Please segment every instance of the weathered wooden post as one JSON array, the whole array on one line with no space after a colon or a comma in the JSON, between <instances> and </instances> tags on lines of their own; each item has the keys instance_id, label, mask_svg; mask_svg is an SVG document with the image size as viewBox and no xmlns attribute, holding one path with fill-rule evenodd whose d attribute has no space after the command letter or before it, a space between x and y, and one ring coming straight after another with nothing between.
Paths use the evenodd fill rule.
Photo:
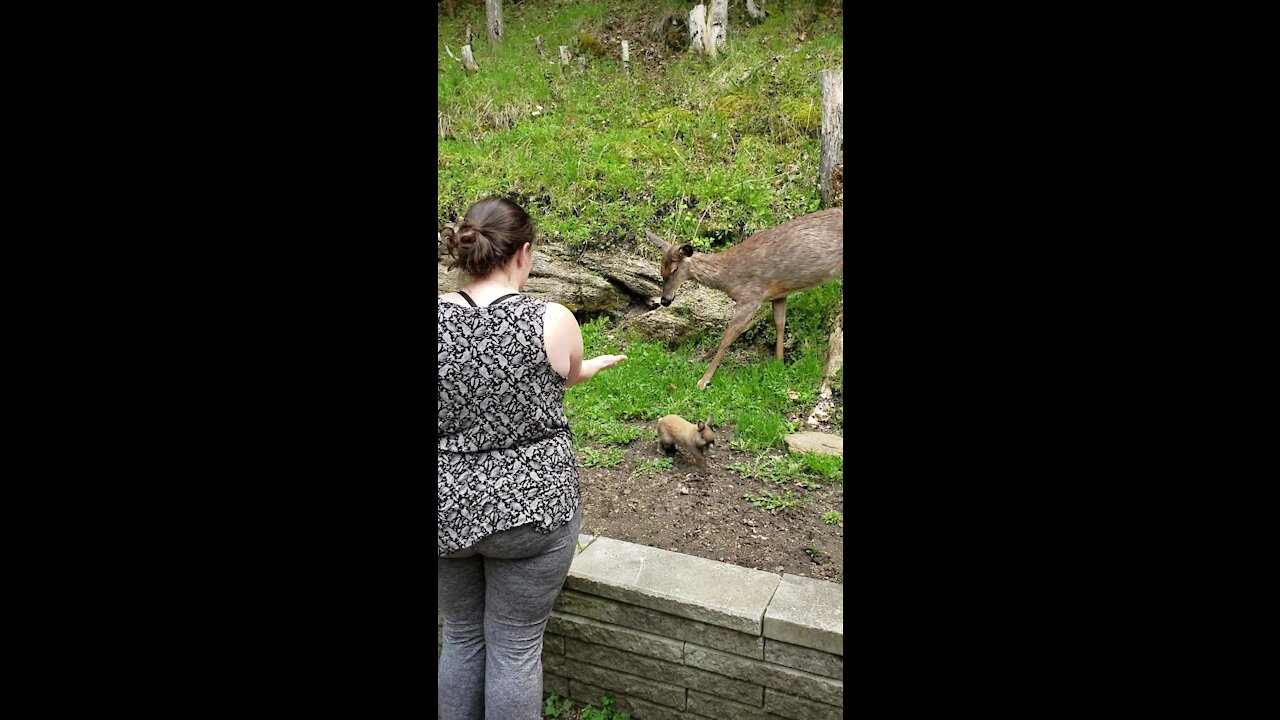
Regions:
<instances>
[{"instance_id":1,"label":"weathered wooden post","mask_svg":"<svg viewBox=\"0 0 1280 720\"><path fill-rule=\"evenodd\" d=\"M570 54L567 46L559 46L560 65L562 69L569 64L570 58Z\"/></svg>"},{"instance_id":2,"label":"weathered wooden post","mask_svg":"<svg viewBox=\"0 0 1280 720\"><path fill-rule=\"evenodd\" d=\"M544 51L542 43L542 36L538 35L535 39L535 43L537 51L540 56L544 56Z\"/></svg>"},{"instance_id":3,"label":"weathered wooden post","mask_svg":"<svg viewBox=\"0 0 1280 720\"><path fill-rule=\"evenodd\" d=\"M621 56L625 74L630 75L629 62L628 41L621 41Z\"/></svg>"},{"instance_id":4,"label":"weathered wooden post","mask_svg":"<svg viewBox=\"0 0 1280 720\"><path fill-rule=\"evenodd\" d=\"M491 44L497 44L501 42L503 35L502 0L485 0L488 31Z\"/></svg>"},{"instance_id":5,"label":"weathered wooden post","mask_svg":"<svg viewBox=\"0 0 1280 720\"><path fill-rule=\"evenodd\" d=\"M586 60L585 56L579 55L577 58L578 73L581 74L585 72L585 68Z\"/></svg>"},{"instance_id":6,"label":"weathered wooden post","mask_svg":"<svg viewBox=\"0 0 1280 720\"><path fill-rule=\"evenodd\" d=\"M819 73L822 104L822 122L820 134L819 188L822 204L824 208L842 204L843 196L843 86L842 68L824 70Z\"/></svg>"},{"instance_id":7,"label":"weathered wooden post","mask_svg":"<svg viewBox=\"0 0 1280 720\"><path fill-rule=\"evenodd\" d=\"M472 42L473 38L472 26L469 21L466 26L465 39L465 44L469 46Z\"/></svg>"},{"instance_id":8,"label":"weathered wooden post","mask_svg":"<svg viewBox=\"0 0 1280 720\"><path fill-rule=\"evenodd\" d=\"M711 0L709 29L711 41L717 51L723 50L726 40L728 23L727 14L727 0Z\"/></svg>"},{"instance_id":9,"label":"weathered wooden post","mask_svg":"<svg viewBox=\"0 0 1280 720\"><path fill-rule=\"evenodd\" d=\"M451 118L442 112L438 112L438 135L440 139L447 139L451 130Z\"/></svg>"}]
</instances>

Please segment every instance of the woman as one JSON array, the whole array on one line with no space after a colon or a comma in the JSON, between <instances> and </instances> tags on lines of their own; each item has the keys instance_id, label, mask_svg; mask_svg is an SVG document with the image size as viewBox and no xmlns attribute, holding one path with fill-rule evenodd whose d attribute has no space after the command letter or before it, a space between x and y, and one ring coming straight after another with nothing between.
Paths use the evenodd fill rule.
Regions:
<instances>
[{"instance_id":1,"label":"woman","mask_svg":"<svg viewBox=\"0 0 1280 720\"><path fill-rule=\"evenodd\" d=\"M522 720L539 717L542 700L542 644L547 620L570 567L580 527L578 478L563 398L565 388L590 380L596 373L626 359L626 355L604 355L584 361L581 331L572 313L563 306L520 294L531 270L534 229L530 215L509 200L489 198L472 205L458 226L440 231L457 266L469 277L462 290L438 298L438 603L444 617L444 640L438 677L438 710L441 720L512 718Z\"/></svg>"}]
</instances>

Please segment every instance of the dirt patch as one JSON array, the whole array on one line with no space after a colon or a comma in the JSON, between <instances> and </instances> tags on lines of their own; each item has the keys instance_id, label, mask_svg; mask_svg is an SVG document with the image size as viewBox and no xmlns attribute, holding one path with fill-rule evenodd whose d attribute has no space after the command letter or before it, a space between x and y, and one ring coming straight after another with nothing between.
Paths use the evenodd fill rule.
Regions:
<instances>
[{"instance_id":1,"label":"dirt patch","mask_svg":"<svg viewBox=\"0 0 1280 720\"><path fill-rule=\"evenodd\" d=\"M640 464L666 456L655 441L638 440L626 446L623 463L611 468L583 467L584 454L579 450L582 509L582 532L668 550L770 572L787 573L843 584L843 522L828 524L822 516L832 510L843 514L843 483L808 489L791 483L779 484L743 475L727 466L737 463L750 466L757 454L730 449L732 430L718 428L716 445L710 450L710 469L704 473L682 451L675 454L672 468L646 476ZM755 505L743 495L763 496L769 493L784 495L789 490L808 500L796 507L768 510ZM651 422L636 427L653 428Z\"/></svg>"}]
</instances>

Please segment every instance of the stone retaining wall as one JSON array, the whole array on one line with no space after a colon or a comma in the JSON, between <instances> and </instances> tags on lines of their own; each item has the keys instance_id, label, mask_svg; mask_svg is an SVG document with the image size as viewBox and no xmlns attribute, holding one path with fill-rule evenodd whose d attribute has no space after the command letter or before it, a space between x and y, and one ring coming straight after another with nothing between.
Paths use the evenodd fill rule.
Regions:
<instances>
[{"instance_id":1,"label":"stone retaining wall","mask_svg":"<svg viewBox=\"0 0 1280 720\"><path fill-rule=\"evenodd\" d=\"M615 694L616 706L636 720L762 720L767 719L824 720L843 717L843 586L813 579L759 571L608 538L581 535L579 552L548 624L543 653L544 691L573 699L576 707L597 705L605 692Z\"/></svg>"}]
</instances>

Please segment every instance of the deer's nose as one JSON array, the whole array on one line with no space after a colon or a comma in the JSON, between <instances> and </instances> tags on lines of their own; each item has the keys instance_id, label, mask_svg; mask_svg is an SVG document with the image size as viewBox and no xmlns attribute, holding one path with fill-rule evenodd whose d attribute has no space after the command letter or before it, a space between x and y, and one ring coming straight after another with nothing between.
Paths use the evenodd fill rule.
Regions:
<instances>
[{"instance_id":1,"label":"deer's nose","mask_svg":"<svg viewBox=\"0 0 1280 720\"><path fill-rule=\"evenodd\" d=\"M671 302L672 304L672 299L662 298L660 301L662 306L665 307L670 306Z\"/></svg>"}]
</instances>

